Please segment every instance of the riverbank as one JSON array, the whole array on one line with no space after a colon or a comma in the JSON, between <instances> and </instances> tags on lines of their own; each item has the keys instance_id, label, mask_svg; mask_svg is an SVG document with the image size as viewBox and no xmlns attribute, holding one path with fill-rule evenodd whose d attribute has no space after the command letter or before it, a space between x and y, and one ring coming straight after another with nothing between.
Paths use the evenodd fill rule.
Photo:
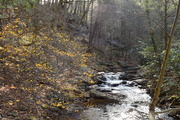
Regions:
<instances>
[{"instance_id":1,"label":"riverbank","mask_svg":"<svg viewBox=\"0 0 180 120\"><path fill-rule=\"evenodd\" d=\"M43 35L37 35L38 41L30 46L14 46L11 40L7 43L7 41L4 41L4 46L0 50L1 53L0 66L0 119L9 120L13 119L20 120L25 120L29 119L34 120L45 119L46 120L64 119L68 118L71 113L78 112L80 107L76 106L83 103L84 98L89 97L84 88L86 83L91 83L91 77L95 72L89 65L95 66L93 60L96 55L85 52L83 52L87 50L87 44L84 44L81 42L82 38L81 36L74 36L73 41L70 37L67 32L57 32L46 30L44 28Z\"/></svg>"}]
</instances>

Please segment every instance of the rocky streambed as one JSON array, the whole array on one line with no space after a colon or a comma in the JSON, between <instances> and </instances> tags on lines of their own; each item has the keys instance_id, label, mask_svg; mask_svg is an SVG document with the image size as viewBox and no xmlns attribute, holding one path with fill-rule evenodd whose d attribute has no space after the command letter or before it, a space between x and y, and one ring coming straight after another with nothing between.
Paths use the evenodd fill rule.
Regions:
<instances>
[{"instance_id":1,"label":"rocky streambed","mask_svg":"<svg viewBox=\"0 0 180 120\"><path fill-rule=\"evenodd\" d=\"M96 77L95 79L97 80L97 84L89 86L90 92L90 96L95 99L93 99L86 103L88 107L83 111L81 115L81 119L92 120L148 120L149 104L151 100L151 98L147 92L143 85L145 84L146 80L145 80L138 76L134 76L134 77L126 75L124 72L116 72L118 73L111 72L107 73L103 72L99 72ZM174 120L166 114L163 113L156 116L158 120L160 119L165 120ZM156 111L160 111L160 109L156 107Z\"/></svg>"}]
</instances>

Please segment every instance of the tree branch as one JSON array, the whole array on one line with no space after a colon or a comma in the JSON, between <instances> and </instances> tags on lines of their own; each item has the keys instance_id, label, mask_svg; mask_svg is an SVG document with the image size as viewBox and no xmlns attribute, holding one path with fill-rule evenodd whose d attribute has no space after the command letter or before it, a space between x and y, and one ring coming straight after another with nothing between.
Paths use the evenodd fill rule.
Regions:
<instances>
[{"instance_id":1,"label":"tree branch","mask_svg":"<svg viewBox=\"0 0 180 120\"><path fill-rule=\"evenodd\" d=\"M167 32L164 27L159 23L157 21L146 15L147 16L143 16L149 18L151 20L159 26L165 33L169 36L168 30Z\"/></svg>"},{"instance_id":2,"label":"tree branch","mask_svg":"<svg viewBox=\"0 0 180 120\"><path fill-rule=\"evenodd\" d=\"M180 108L172 108L170 109L164 110L159 112L155 112L155 114L159 114L168 112L173 111L175 111L180 110Z\"/></svg>"}]
</instances>

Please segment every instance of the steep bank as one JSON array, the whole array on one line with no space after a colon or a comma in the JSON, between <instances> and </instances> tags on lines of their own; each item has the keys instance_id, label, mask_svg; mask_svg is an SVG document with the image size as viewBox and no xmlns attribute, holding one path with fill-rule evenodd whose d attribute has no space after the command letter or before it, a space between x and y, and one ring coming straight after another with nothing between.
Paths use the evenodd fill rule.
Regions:
<instances>
[{"instance_id":1,"label":"steep bank","mask_svg":"<svg viewBox=\"0 0 180 120\"><path fill-rule=\"evenodd\" d=\"M77 36L72 40L68 34L68 32L59 32L49 31L47 28L42 31L38 33L41 34L31 38L28 37L26 41L22 41L23 45L17 46L12 41L8 40L9 36L3 37L3 45L0 50L1 54L1 58L0 79L0 104L1 102L0 111L0 119L33 119L31 120L40 119L60 119L64 117L64 119L68 118L70 113L78 112L79 107L76 108L77 104L81 104L84 98L88 97L85 91L84 86L85 83L91 83L91 78L94 72L90 65L95 64L93 60L95 56L94 54L86 53L87 45L82 43L81 40L82 36ZM29 46L28 40L37 38L39 40ZM28 36L32 36L32 33L29 33ZM9 34L13 37L12 33L7 33Z\"/></svg>"}]
</instances>

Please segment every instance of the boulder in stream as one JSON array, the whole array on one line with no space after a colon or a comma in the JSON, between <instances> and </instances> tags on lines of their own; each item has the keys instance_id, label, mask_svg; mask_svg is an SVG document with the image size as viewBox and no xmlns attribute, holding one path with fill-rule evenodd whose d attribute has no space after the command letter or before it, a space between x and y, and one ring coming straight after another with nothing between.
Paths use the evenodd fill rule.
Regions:
<instances>
[{"instance_id":1,"label":"boulder in stream","mask_svg":"<svg viewBox=\"0 0 180 120\"><path fill-rule=\"evenodd\" d=\"M125 95L117 95L107 92L102 92L98 90L92 89L90 91L90 97L98 99L107 99L120 101L126 97Z\"/></svg>"},{"instance_id":2,"label":"boulder in stream","mask_svg":"<svg viewBox=\"0 0 180 120\"><path fill-rule=\"evenodd\" d=\"M138 85L144 85L148 82L147 81L146 79L137 79L132 81L136 82Z\"/></svg>"},{"instance_id":3,"label":"boulder in stream","mask_svg":"<svg viewBox=\"0 0 180 120\"><path fill-rule=\"evenodd\" d=\"M96 82L94 83L100 84L104 83L106 83L104 82L108 80L102 75L104 73L99 74L101 73L98 74L95 76L91 78Z\"/></svg>"}]
</instances>

